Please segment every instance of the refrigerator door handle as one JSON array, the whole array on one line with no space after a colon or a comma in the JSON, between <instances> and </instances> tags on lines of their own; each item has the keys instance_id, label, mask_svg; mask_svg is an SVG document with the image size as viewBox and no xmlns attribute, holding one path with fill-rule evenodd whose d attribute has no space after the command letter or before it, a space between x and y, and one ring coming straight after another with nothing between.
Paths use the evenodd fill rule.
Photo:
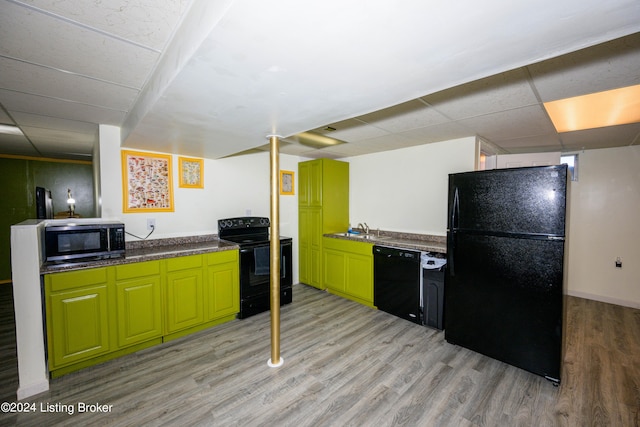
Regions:
<instances>
[{"instance_id":1,"label":"refrigerator door handle","mask_svg":"<svg viewBox=\"0 0 640 427\"><path fill-rule=\"evenodd\" d=\"M453 230L458 228L459 213L459 196L458 189L459 188L455 187L452 207L451 214L450 230Z\"/></svg>"},{"instance_id":2,"label":"refrigerator door handle","mask_svg":"<svg viewBox=\"0 0 640 427\"><path fill-rule=\"evenodd\" d=\"M447 235L448 236L447 253L447 263L446 268L448 271L448 275L451 277L455 276L454 259L455 245L455 241L454 232L450 231Z\"/></svg>"}]
</instances>

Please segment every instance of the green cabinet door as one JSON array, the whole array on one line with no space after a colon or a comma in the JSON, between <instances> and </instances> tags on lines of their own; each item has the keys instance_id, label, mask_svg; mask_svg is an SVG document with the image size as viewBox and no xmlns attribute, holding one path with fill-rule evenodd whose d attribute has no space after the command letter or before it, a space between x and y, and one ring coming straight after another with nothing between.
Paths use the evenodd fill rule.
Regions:
<instances>
[{"instance_id":1,"label":"green cabinet door","mask_svg":"<svg viewBox=\"0 0 640 427\"><path fill-rule=\"evenodd\" d=\"M51 370L110 352L109 331L109 312L107 278L107 268L102 268L82 271L57 273L45 276L45 296L47 338L49 367Z\"/></svg>"},{"instance_id":2,"label":"green cabinet door","mask_svg":"<svg viewBox=\"0 0 640 427\"><path fill-rule=\"evenodd\" d=\"M347 254L346 280L345 293L362 300L373 305L373 264L372 255L367 256L356 254Z\"/></svg>"},{"instance_id":3,"label":"green cabinet door","mask_svg":"<svg viewBox=\"0 0 640 427\"><path fill-rule=\"evenodd\" d=\"M117 343L119 348L125 347L152 339L161 337L163 332L162 315L162 301L160 271L160 261L151 261L118 266L115 267L116 277L116 314L118 331L117 336Z\"/></svg>"},{"instance_id":4,"label":"green cabinet door","mask_svg":"<svg viewBox=\"0 0 640 427\"><path fill-rule=\"evenodd\" d=\"M325 249L324 254L324 283L326 288L331 291L344 293L346 288L346 273L347 265L346 254L341 251L337 251L329 249Z\"/></svg>"},{"instance_id":5,"label":"green cabinet door","mask_svg":"<svg viewBox=\"0 0 640 427\"><path fill-rule=\"evenodd\" d=\"M373 306L373 256L372 252L373 244L330 238L324 238L323 250L324 266L324 283L327 289L331 292L369 306Z\"/></svg>"},{"instance_id":6,"label":"green cabinet door","mask_svg":"<svg viewBox=\"0 0 640 427\"><path fill-rule=\"evenodd\" d=\"M209 321L236 314L239 310L240 300L239 279L238 250L213 253L207 256L206 303L207 301L206 320Z\"/></svg>"},{"instance_id":7,"label":"green cabinet door","mask_svg":"<svg viewBox=\"0 0 640 427\"><path fill-rule=\"evenodd\" d=\"M171 333L204 323L204 296L203 273L203 255L194 255L183 257L167 259L166 310L166 332Z\"/></svg>"},{"instance_id":8,"label":"green cabinet door","mask_svg":"<svg viewBox=\"0 0 640 427\"><path fill-rule=\"evenodd\" d=\"M47 318L49 354L50 370L63 366L91 358L106 353L110 351L109 338L109 324L107 286L83 288L70 291L51 294L49 298L50 309Z\"/></svg>"},{"instance_id":9,"label":"green cabinet door","mask_svg":"<svg viewBox=\"0 0 640 427\"><path fill-rule=\"evenodd\" d=\"M299 270L300 282L311 285L323 290L322 267L322 208L299 208Z\"/></svg>"},{"instance_id":10,"label":"green cabinet door","mask_svg":"<svg viewBox=\"0 0 640 427\"><path fill-rule=\"evenodd\" d=\"M299 173L299 272L300 282L311 285L324 290L322 238L324 234L342 231L347 231L348 225L349 163L327 159L318 159L299 163L298 167Z\"/></svg>"},{"instance_id":11,"label":"green cabinet door","mask_svg":"<svg viewBox=\"0 0 640 427\"><path fill-rule=\"evenodd\" d=\"M311 252L311 235L309 223L310 219L310 209L303 207L299 207L299 228L298 233L299 261L299 279L300 283L311 284L311 270L310 266Z\"/></svg>"}]
</instances>

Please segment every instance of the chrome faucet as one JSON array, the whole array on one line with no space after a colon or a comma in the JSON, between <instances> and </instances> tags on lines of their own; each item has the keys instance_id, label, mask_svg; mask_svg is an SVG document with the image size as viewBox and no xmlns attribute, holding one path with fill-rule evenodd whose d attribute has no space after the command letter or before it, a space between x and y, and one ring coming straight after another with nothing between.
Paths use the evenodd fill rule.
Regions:
<instances>
[{"instance_id":1,"label":"chrome faucet","mask_svg":"<svg viewBox=\"0 0 640 427\"><path fill-rule=\"evenodd\" d=\"M364 231L366 233L364 234L369 234L370 230L370 229L366 222L364 224L362 223L358 223L358 228Z\"/></svg>"}]
</instances>

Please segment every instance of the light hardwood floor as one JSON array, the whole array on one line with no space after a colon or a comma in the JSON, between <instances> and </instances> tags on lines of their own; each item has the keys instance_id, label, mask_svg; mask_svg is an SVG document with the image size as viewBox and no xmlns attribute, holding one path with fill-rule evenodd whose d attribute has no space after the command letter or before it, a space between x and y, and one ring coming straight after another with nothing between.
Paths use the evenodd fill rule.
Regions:
<instances>
[{"instance_id":1,"label":"light hardwood floor","mask_svg":"<svg viewBox=\"0 0 640 427\"><path fill-rule=\"evenodd\" d=\"M146 426L166 425L237 426L606 426L638 426L640 422L640 311L569 296L568 300L562 385L555 387L545 379L444 341L444 334L303 285L295 285L293 303L281 309L281 351L285 364L279 368L266 367L270 356L269 313L233 321L175 341L52 380L49 391L25 401L36 404L36 413L0 414L1 426L101 425ZM15 401L16 377L14 336L6 303L11 294L1 288L1 394L3 401ZM79 403L113 405L108 413L77 413ZM65 404L76 412L42 413L41 405Z\"/></svg>"}]
</instances>

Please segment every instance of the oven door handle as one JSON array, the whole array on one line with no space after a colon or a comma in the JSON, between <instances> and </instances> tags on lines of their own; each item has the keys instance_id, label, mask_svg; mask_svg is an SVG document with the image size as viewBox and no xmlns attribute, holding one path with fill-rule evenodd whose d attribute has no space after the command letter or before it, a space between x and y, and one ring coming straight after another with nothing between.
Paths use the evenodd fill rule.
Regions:
<instances>
[{"instance_id":1,"label":"oven door handle","mask_svg":"<svg viewBox=\"0 0 640 427\"><path fill-rule=\"evenodd\" d=\"M281 278L286 278L286 258L281 252ZM243 249L240 249L240 253L252 253L254 249L255 248L247 248Z\"/></svg>"}]
</instances>

